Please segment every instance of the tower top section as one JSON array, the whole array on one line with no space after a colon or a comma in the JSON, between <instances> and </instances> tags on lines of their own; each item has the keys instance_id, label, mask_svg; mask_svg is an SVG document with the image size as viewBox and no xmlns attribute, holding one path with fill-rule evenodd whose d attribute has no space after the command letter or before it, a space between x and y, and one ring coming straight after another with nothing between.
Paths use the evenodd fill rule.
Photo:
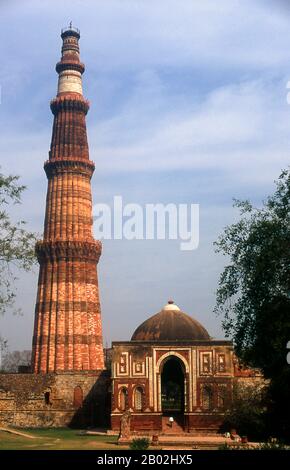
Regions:
<instances>
[{"instance_id":1,"label":"tower top section","mask_svg":"<svg viewBox=\"0 0 290 470\"><path fill-rule=\"evenodd\" d=\"M69 26L70 27L62 29L61 36L63 42L61 52L61 60L56 65L56 70L59 75L57 95L74 94L82 95L82 75L84 72L85 68L84 64L80 60L79 42L80 36L80 32L78 28L72 26L71 22Z\"/></svg>"},{"instance_id":2,"label":"tower top section","mask_svg":"<svg viewBox=\"0 0 290 470\"><path fill-rule=\"evenodd\" d=\"M67 28L63 28L61 31L61 35L62 39L67 36L73 36L78 38L76 39L80 39L80 30L77 28L72 26L72 22L71 21L69 25Z\"/></svg>"}]
</instances>

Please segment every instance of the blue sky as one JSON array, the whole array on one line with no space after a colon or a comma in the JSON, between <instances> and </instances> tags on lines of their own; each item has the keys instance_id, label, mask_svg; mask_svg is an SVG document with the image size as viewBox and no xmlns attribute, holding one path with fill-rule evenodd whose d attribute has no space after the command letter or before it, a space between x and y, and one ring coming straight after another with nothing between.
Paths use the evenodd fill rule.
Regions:
<instances>
[{"instance_id":1,"label":"blue sky","mask_svg":"<svg viewBox=\"0 0 290 470\"><path fill-rule=\"evenodd\" d=\"M176 0L6 1L0 3L1 100L0 113L1 138L0 145L0 160L3 173L17 173L27 187L22 206L14 209L14 215L25 218L30 229L42 232L47 181L43 169L43 163L47 158L51 135L52 117L48 103L56 94L57 76L54 67L60 56L61 40L59 30L71 21L81 30L81 58L85 62L84 93L91 103L87 121L91 158L97 164L92 183L93 201L111 204L115 195L122 195L124 202L146 203L153 202L200 203L200 247L193 252L181 252L177 241L104 241L99 273L105 344L113 340L129 339L140 322L157 311L171 298L184 310L203 323L213 337L223 337L219 319L213 313L218 277L226 260L214 253L213 242L222 231L223 227L236 219L237 213L232 207L232 198L249 198L258 205L274 188L274 180L289 163L290 145L290 109L287 103L287 83L290 78L290 10L286 1L238 0ZM31 343L37 276L36 268L34 273L22 275L18 283L17 305L23 308L23 317L10 316L9 311L0 321L1 334L8 338L11 349L29 349Z\"/></svg>"}]
</instances>

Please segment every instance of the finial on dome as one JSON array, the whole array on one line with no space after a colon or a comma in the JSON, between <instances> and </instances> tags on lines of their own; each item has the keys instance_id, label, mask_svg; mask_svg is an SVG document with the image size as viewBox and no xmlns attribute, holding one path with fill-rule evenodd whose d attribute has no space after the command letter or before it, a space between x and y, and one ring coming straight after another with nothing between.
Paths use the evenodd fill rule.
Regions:
<instances>
[{"instance_id":1,"label":"finial on dome","mask_svg":"<svg viewBox=\"0 0 290 470\"><path fill-rule=\"evenodd\" d=\"M173 310L180 311L180 308L176 305L175 304L173 300L172 299L168 300L168 303L164 306L162 310L168 310L172 311Z\"/></svg>"}]
</instances>

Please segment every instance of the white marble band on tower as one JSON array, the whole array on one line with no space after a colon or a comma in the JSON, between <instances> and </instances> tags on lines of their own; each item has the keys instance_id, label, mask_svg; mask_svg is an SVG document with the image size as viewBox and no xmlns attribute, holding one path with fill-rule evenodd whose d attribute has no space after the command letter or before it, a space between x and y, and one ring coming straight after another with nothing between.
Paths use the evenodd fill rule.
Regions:
<instances>
[{"instance_id":1,"label":"white marble band on tower","mask_svg":"<svg viewBox=\"0 0 290 470\"><path fill-rule=\"evenodd\" d=\"M60 72L59 76L57 93L71 92L75 92L80 94L84 93L82 91L82 78L81 73L75 70L72 70L68 69L61 72Z\"/></svg>"}]
</instances>

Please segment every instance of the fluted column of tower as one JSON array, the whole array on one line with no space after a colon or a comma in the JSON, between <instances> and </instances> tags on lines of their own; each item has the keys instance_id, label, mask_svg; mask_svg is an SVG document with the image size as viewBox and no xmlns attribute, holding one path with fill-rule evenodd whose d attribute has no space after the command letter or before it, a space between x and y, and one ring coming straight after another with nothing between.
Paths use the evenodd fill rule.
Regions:
<instances>
[{"instance_id":1,"label":"fluted column of tower","mask_svg":"<svg viewBox=\"0 0 290 470\"><path fill-rule=\"evenodd\" d=\"M80 61L78 43L80 36L78 29L70 28L62 31L62 57L55 67L59 76L57 95L51 102L51 110L54 116L51 145L49 153L49 160L45 162L44 167L48 180L48 185L43 240L37 243L36 252L40 266L33 338L32 366L35 373L90 370L98 370L104 368L101 316L97 272L97 265L101 252L101 243L92 237L92 202L90 181L94 170L94 164L89 157L85 117L89 108L89 104L82 94L82 77L85 67Z\"/></svg>"}]
</instances>

